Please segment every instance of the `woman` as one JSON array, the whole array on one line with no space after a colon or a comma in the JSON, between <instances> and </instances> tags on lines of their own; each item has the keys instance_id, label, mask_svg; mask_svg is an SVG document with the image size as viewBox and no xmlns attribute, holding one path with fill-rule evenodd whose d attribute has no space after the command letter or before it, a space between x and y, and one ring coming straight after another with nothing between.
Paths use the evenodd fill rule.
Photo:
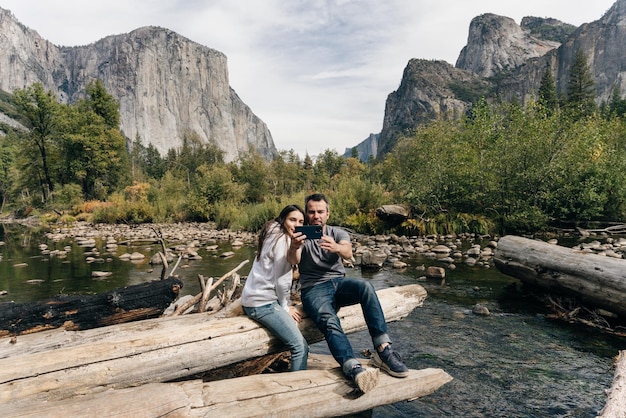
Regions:
<instances>
[{"instance_id":1,"label":"woman","mask_svg":"<svg viewBox=\"0 0 626 418\"><path fill-rule=\"evenodd\" d=\"M265 224L259 235L257 254L245 284L242 294L242 304L244 312L251 318L266 327L285 344L289 347L291 354L291 371L306 370L307 362L309 348L297 325L301 320L301 313L291 303L292 267L287 258L287 251L296 226L304 224L304 212L298 205L288 205L282 210L277 218Z\"/></svg>"}]
</instances>

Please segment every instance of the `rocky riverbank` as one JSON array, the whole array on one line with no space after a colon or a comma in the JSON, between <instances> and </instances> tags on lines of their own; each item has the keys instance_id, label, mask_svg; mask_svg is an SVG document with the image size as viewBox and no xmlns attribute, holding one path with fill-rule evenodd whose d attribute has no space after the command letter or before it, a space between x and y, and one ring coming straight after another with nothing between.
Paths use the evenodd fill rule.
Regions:
<instances>
[{"instance_id":1,"label":"rocky riverbank","mask_svg":"<svg viewBox=\"0 0 626 418\"><path fill-rule=\"evenodd\" d=\"M232 249L256 245L257 234L251 232L217 229L213 223L182 223L129 225L123 224L93 224L85 222L77 222L71 225L51 227L45 236L49 241L58 242L73 240L86 249L85 253L88 262L93 262L102 252L124 259L131 259L144 256L140 254L129 254L119 251L118 247L127 244L162 244L167 250L167 256L169 260L179 256L188 259L199 258L198 251L202 249L213 250L219 242L230 242ZM373 270L384 268L403 269L409 267L407 262L410 257L417 254L427 259L437 260L441 267L432 267L417 266L417 269L423 269L425 277L434 278L444 278L446 269L455 269L459 263L485 268L493 267L493 256L497 247L498 237L469 234L437 236L433 235L418 237L399 236L394 234L369 236L360 234L351 233L353 244L354 258L345 262L350 265ZM626 238L614 238L605 234L598 234L596 239L583 241L575 247L576 251L597 253L608 257L623 258L626 251ZM52 254L45 243L41 243L40 248L43 254L63 257L63 250L55 250ZM151 264L161 264L160 256L156 256L151 259ZM556 238L548 241L553 244L558 244Z\"/></svg>"},{"instance_id":2,"label":"rocky riverbank","mask_svg":"<svg viewBox=\"0 0 626 418\"><path fill-rule=\"evenodd\" d=\"M132 259L143 255L121 253L117 250L119 245L136 243L157 244L161 242L168 247L168 258L180 256L184 258L197 258L199 249L214 249L218 242L229 241L234 249L247 245L254 246L258 235L252 232L217 229L213 223L144 224L136 225L91 224L84 222L77 222L68 226L51 228L45 237L55 243L74 239L80 246L92 250L87 252L87 257L92 257L89 261L98 256L97 241L106 243L106 251L121 258ZM479 236L473 234L415 237L399 236L394 234L369 236L351 233L354 250L353 260L346 260L347 264L373 270L384 268L404 269L408 267L407 259L416 254L420 255L428 259L437 259L444 267L416 267L424 270L425 276L433 278L445 278L445 269L454 269L458 263L487 268L491 267L494 251L497 246L497 237ZM154 264L160 264L159 258L155 257L150 261ZM45 244L41 243L42 252L47 252Z\"/></svg>"}]
</instances>

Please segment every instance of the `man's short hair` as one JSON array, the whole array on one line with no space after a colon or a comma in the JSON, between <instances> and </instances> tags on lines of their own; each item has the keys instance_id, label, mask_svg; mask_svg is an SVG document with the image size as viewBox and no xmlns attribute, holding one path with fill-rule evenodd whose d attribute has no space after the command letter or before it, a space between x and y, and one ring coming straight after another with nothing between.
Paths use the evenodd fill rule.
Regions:
<instances>
[{"instance_id":1,"label":"man's short hair","mask_svg":"<svg viewBox=\"0 0 626 418\"><path fill-rule=\"evenodd\" d=\"M320 193L315 193L308 195L305 199L305 211L306 209L309 201L319 202L323 200L326 204L327 210L329 210L329 204L328 200L324 194Z\"/></svg>"}]
</instances>

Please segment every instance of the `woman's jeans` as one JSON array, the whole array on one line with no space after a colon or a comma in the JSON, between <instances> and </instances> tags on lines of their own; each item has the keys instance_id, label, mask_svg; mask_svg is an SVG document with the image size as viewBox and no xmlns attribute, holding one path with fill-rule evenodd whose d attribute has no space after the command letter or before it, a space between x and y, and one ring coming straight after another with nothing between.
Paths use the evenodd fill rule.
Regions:
<instances>
[{"instance_id":1,"label":"woman's jeans","mask_svg":"<svg viewBox=\"0 0 626 418\"><path fill-rule=\"evenodd\" d=\"M268 329L287 346L289 347L291 354L291 371L306 370L309 348L306 340L300 331L296 322L287 311L280 306L276 301L269 304L258 307L242 307L247 316L256 321Z\"/></svg>"},{"instance_id":2,"label":"woman's jeans","mask_svg":"<svg viewBox=\"0 0 626 418\"><path fill-rule=\"evenodd\" d=\"M360 303L367 326L375 349L382 344L391 342L387 332L387 326L385 318L373 285L366 280L351 278L337 278L303 289L301 295L303 306L307 314L314 322L325 337L329 348L334 358L342 367L344 373L348 376L353 366L360 363L355 357L350 343L342 328L337 313L340 307L352 305Z\"/></svg>"}]
</instances>

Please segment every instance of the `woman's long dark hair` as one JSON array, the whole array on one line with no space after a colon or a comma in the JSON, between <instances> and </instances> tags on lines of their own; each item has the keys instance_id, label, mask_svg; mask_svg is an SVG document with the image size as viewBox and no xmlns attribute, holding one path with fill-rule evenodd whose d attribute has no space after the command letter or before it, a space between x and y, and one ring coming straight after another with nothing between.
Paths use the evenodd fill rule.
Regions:
<instances>
[{"instance_id":1,"label":"woman's long dark hair","mask_svg":"<svg viewBox=\"0 0 626 418\"><path fill-rule=\"evenodd\" d=\"M298 211L304 216L304 211L299 205L291 204L293 205L288 205L282 209L278 217L265 223L259 235L257 249L257 259L261 258L260 257L262 248L270 230L274 224L278 224L280 229L283 234L287 234L287 230L285 224L287 217L291 212Z\"/></svg>"}]
</instances>

